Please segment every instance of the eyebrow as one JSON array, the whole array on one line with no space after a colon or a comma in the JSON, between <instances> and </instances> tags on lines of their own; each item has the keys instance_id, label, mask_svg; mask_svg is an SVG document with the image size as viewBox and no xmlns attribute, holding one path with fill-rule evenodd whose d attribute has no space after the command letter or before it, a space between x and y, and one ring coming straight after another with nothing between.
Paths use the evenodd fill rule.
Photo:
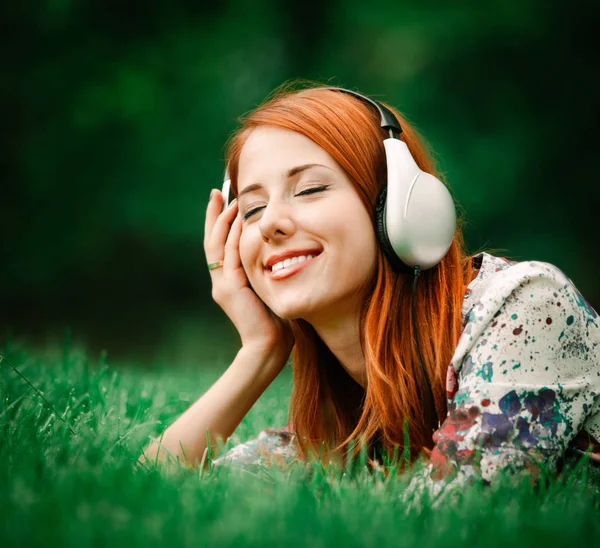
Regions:
<instances>
[{"instance_id":1,"label":"eyebrow","mask_svg":"<svg viewBox=\"0 0 600 548\"><path fill-rule=\"evenodd\" d=\"M308 164L305 164L291 168L287 172L285 177L290 178L308 169L315 167L323 167L327 169L332 169L329 167L321 164L312 163ZM265 188L259 183L255 183L246 187L239 192L237 196L238 201L243 195L251 192Z\"/></svg>"}]
</instances>

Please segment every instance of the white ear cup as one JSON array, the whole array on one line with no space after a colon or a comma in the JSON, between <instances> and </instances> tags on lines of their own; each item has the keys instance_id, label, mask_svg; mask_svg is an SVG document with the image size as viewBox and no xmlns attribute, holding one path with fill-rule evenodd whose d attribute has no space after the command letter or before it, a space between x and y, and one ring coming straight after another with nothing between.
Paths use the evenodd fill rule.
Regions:
<instances>
[{"instance_id":1,"label":"white ear cup","mask_svg":"<svg viewBox=\"0 0 600 548\"><path fill-rule=\"evenodd\" d=\"M420 170L405 143L398 139L389 138L384 141L387 164L387 195L385 213L386 229L390 244L402 262L412 267L419 265L422 271L433 267L445 256L452 242L456 227L456 213L453 200L446 186L435 177Z\"/></svg>"}]
</instances>

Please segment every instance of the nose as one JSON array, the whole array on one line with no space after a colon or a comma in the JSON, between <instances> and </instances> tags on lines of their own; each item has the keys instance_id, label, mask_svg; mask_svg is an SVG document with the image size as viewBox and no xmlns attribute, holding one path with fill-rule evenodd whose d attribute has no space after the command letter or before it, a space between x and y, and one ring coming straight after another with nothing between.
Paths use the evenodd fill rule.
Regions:
<instances>
[{"instance_id":1,"label":"nose","mask_svg":"<svg viewBox=\"0 0 600 548\"><path fill-rule=\"evenodd\" d=\"M275 240L283 240L292 236L296 229L292 216L292 212L289 204L281 201L272 201L263 209L259 224L259 228L262 235L263 241L267 242Z\"/></svg>"}]
</instances>

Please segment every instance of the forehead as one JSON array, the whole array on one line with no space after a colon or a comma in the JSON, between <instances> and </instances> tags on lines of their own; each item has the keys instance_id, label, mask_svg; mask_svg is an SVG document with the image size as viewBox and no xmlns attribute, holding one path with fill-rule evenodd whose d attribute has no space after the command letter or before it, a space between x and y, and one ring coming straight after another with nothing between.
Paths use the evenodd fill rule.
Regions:
<instances>
[{"instance_id":1,"label":"forehead","mask_svg":"<svg viewBox=\"0 0 600 548\"><path fill-rule=\"evenodd\" d=\"M243 147L240 156L238 174L238 193L243 187L268 177L276 175L280 176L295 166L310 163L318 163L336 169L338 165L326 151L307 137L296 132L270 126L263 126L252 130Z\"/></svg>"}]
</instances>

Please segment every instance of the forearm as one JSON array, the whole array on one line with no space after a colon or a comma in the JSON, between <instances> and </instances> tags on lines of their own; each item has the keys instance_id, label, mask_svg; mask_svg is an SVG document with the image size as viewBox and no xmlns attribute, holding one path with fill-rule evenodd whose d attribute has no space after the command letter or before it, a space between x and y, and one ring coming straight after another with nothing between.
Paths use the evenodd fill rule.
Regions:
<instances>
[{"instance_id":1,"label":"forearm","mask_svg":"<svg viewBox=\"0 0 600 548\"><path fill-rule=\"evenodd\" d=\"M210 389L193 404L172 424L166 429L162 437L161 446L155 442L151 443L139 460L143 462L147 458L152 460L156 459L158 450L158 461L165 461L168 457L165 449L175 458L179 457L180 461L186 460L187 466L195 466L196 461L201 461L207 446L206 430L208 430L211 448L215 447L218 439L227 440L235 430L244 417L281 370L288 357L278 356L260 348L242 347L229 367Z\"/></svg>"}]
</instances>

